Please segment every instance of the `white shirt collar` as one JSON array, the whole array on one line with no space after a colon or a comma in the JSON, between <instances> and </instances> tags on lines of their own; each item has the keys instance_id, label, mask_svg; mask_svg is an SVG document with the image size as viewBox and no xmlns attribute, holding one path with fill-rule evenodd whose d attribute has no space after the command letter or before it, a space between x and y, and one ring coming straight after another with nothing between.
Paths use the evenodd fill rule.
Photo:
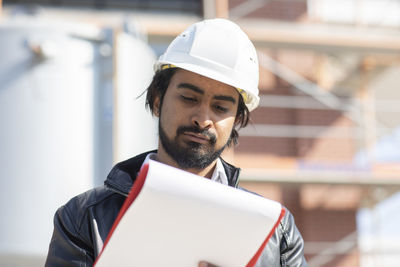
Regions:
<instances>
[{"instance_id":1,"label":"white shirt collar","mask_svg":"<svg viewBox=\"0 0 400 267\"><path fill-rule=\"evenodd\" d=\"M226 175L225 169L222 164L221 160L218 157L214 171L212 175L211 180L218 182L225 185L228 185L228 179Z\"/></svg>"},{"instance_id":2,"label":"white shirt collar","mask_svg":"<svg viewBox=\"0 0 400 267\"><path fill-rule=\"evenodd\" d=\"M218 158L216 162L216 165L213 173L210 180L218 182L225 185L228 185L228 180L226 175L225 170L220 159ZM148 163L150 159L152 160L156 160L156 153L149 153L146 157L142 165L142 166Z\"/></svg>"}]
</instances>

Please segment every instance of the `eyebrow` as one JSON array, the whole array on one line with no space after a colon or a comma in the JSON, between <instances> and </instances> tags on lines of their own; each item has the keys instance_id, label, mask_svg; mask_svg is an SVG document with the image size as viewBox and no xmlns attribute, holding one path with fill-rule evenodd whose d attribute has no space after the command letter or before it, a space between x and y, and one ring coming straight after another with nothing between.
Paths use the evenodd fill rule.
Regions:
<instances>
[{"instance_id":1,"label":"eyebrow","mask_svg":"<svg viewBox=\"0 0 400 267\"><path fill-rule=\"evenodd\" d=\"M184 89L188 89L200 94L204 95L204 90L203 90L196 86L192 84L188 83L181 83L176 87ZM213 98L217 100L229 101L233 103L234 105L236 102L236 101L233 97L226 95L215 95Z\"/></svg>"},{"instance_id":2,"label":"eyebrow","mask_svg":"<svg viewBox=\"0 0 400 267\"><path fill-rule=\"evenodd\" d=\"M188 83L180 83L178 86L178 88L187 89L189 89L200 94L204 94L204 91L198 87L192 84Z\"/></svg>"}]
</instances>

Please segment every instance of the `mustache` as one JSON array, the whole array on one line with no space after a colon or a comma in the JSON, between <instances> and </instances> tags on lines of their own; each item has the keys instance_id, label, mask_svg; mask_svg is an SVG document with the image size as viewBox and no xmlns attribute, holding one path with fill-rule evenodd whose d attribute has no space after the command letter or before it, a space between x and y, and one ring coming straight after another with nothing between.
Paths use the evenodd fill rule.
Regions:
<instances>
[{"instance_id":1,"label":"mustache","mask_svg":"<svg viewBox=\"0 0 400 267\"><path fill-rule=\"evenodd\" d=\"M200 127L194 126L179 126L177 130L177 136L186 132L190 132L203 135L208 137L210 139L210 143L213 144L217 143L216 142L216 135L213 133L205 129L201 129Z\"/></svg>"}]
</instances>

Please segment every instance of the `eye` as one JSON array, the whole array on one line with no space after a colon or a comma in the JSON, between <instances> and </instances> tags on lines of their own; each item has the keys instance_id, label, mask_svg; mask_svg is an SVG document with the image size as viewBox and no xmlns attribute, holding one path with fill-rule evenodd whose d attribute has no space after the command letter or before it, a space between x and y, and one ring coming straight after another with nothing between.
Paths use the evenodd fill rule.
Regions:
<instances>
[{"instance_id":1,"label":"eye","mask_svg":"<svg viewBox=\"0 0 400 267\"><path fill-rule=\"evenodd\" d=\"M188 96L182 95L181 94L181 98L186 102L195 102L198 100L196 98Z\"/></svg>"},{"instance_id":2,"label":"eye","mask_svg":"<svg viewBox=\"0 0 400 267\"><path fill-rule=\"evenodd\" d=\"M220 105L214 105L214 107L217 111L221 113L225 113L228 112L229 109Z\"/></svg>"}]
</instances>

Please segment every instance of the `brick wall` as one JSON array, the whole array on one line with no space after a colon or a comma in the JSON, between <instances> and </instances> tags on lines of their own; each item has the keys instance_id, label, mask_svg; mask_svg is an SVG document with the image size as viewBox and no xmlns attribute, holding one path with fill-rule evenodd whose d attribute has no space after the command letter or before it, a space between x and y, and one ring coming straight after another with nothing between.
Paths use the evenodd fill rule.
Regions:
<instances>
[{"instance_id":1,"label":"brick wall","mask_svg":"<svg viewBox=\"0 0 400 267\"><path fill-rule=\"evenodd\" d=\"M307 11L307 0L295 0L297 1L289 0L271 0L269 1L265 1L265 3L262 7L258 8L254 11L245 16L248 17L255 18L272 19L280 20L293 21L298 20L306 15ZM229 6L231 9L245 2L250 2L246 0L229 0Z\"/></svg>"},{"instance_id":2,"label":"brick wall","mask_svg":"<svg viewBox=\"0 0 400 267\"><path fill-rule=\"evenodd\" d=\"M244 168L260 168L279 170L309 171L319 167L318 171L327 171L350 167L361 141L354 138L352 130L355 124L340 110L315 108L318 101L309 96L310 108L302 109L291 107L261 107L252 112L250 128L256 125L327 126L313 137L261 136L241 136L234 154L235 164ZM293 213L297 225L303 236L305 241L311 244L328 244L324 242L336 242L356 231L356 213L362 196L359 189L346 187L296 186L249 182L241 182L241 186L282 203ZM311 81L318 81L316 66L317 62L317 54L307 51L271 51L265 51L272 57ZM260 84L261 94L265 96L307 96L285 81L275 76L265 69L260 70ZM359 260L357 247L350 251L333 255L321 266L358 266ZM306 250L306 258L311 261L316 255L315 250ZM339 128L343 132L337 136L334 131Z\"/></svg>"}]
</instances>

